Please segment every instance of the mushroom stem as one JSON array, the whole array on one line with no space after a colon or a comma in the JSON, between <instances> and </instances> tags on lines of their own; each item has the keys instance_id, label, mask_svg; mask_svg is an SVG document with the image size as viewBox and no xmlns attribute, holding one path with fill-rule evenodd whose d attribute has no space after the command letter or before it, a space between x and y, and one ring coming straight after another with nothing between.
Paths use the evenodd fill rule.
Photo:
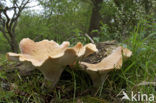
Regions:
<instances>
[{"instance_id":1,"label":"mushroom stem","mask_svg":"<svg viewBox=\"0 0 156 103\"><path fill-rule=\"evenodd\" d=\"M97 89L101 87L101 85L102 87L106 79L107 75L108 72L101 73L97 71L96 72L94 71L87 71L87 72L90 76L92 80L93 84L93 88L94 87Z\"/></svg>"},{"instance_id":2,"label":"mushroom stem","mask_svg":"<svg viewBox=\"0 0 156 103\"><path fill-rule=\"evenodd\" d=\"M46 80L49 80L47 81L51 82L51 88L55 87L55 86L58 82L62 73L64 69L63 69L59 67L56 67L58 68L54 68L58 70L53 70L53 68L51 68L51 70L46 69L48 70L48 71L40 69L39 69L43 74Z\"/></svg>"},{"instance_id":3,"label":"mushroom stem","mask_svg":"<svg viewBox=\"0 0 156 103\"><path fill-rule=\"evenodd\" d=\"M38 68L43 74L46 80L47 79L50 83L51 81L51 88L55 87L55 86L59 80L62 73L65 67L66 66L60 65L62 64L58 64L55 62L50 61L52 60L47 60L46 64L45 62L41 67L38 67Z\"/></svg>"}]
</instances>

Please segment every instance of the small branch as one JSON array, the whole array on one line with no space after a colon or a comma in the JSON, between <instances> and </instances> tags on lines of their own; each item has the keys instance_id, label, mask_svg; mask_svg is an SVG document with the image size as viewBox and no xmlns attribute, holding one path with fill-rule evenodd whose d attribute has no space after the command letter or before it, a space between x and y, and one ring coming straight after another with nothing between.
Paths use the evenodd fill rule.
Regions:
<instances>
[{"instance_id":1,"label":"small branch","mask_svg":"<svg viewBox=\"0 0 156 103\"><path fill-rule=\"evenodd\" d=\"M95 44L94 40L86 33L84 34L91 42L91 43Z\"/></svg>"},{"instance_id":2,"label":"small branch","mask_svg":"<svg viewBox=\"0 0 156 103\"><path fill-rule=\"evenodd\" d=\"M14 8L14 13L12 18L11 21L10 25L12 25L12 23L14 19L17 14L17 8Z\"/></svg>"},{"instance_id":3,"label":"small branch","mask_svg":"<svg viewBox=\"0 0 156 103\"><path fill-rule=\"evenodd\" d=\"M39 6L39 4L37 5L32 6L28 6L24 7L27 9L28 8L33 8Z\"/></svg>"},{"instance_id":4,"label":"small branch","mask_svg":"<svg viewBox=\"0 0 156 103\"><path fill-rule=\"evenodd\" d=\"M23 0L21 5L23 10L29 2L31 0L28 0L24 3L25 0Z\"/></svg>"},{"instance_id":5,"label":"small branch","mask_svg":"<svg viewBox=\"0 0 156 103\"><path fill-rule=\"evenodd\" d=\"M144 81L140 83L136 86L142 86L151 85L156 86L156 82L148 82Z\"/></svg>"}]
</instances>

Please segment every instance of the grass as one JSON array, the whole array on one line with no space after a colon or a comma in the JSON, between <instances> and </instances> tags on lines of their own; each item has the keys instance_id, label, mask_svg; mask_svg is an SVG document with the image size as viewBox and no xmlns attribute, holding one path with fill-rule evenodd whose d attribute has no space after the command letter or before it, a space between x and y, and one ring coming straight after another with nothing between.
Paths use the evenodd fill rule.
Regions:
<instances>
[{"instance_id":1,"label":"grass","mask_svg":"<svg viewBox=\"0 0 156 103\"><path fill-rule=\"evenodd\" d=\"M126 44L129 49L133 51L133 56L124 62L123 67L118 71L113 71L109 73L107 78L98 96L92 96L91 93L93 89L91 85L93 85L89 77L86 73L78 71L76 72L68 67L65 70L62 76L60 81L54 90L51 92L43 85L44 79L42 74L38 70L34 71L31 75L26 77L20 76L19 72L15 70L10 72L6 71L15 63L9 63L6 59L4 54L0 54L0 68L3 68L3 70L0 70L0 102L5 103L48 103L52 100L53 103L83 103L98 103L118 103L121 99L116 95L123 89L130 95L132 90L135 93L141 92L139 93L154 94L156 97L156 87L149 85L138 86L136 85L144 81L151 82L156 82L156 45L156 33L152 33L145 37L140 36L144 29L139 25L131 34L130 38L122 42ZM124 101L128 103L130 101Z\"/></svg>"}]
</instances>

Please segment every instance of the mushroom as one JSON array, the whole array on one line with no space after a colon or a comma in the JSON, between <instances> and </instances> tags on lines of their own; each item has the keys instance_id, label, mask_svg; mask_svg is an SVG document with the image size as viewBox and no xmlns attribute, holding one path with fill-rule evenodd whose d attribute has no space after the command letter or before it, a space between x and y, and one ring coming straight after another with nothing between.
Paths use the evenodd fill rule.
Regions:
<instances>
[{"instance_id":1,"label":"mushroom","mask_svg":"<svg viewBox=\"0 0 156 103\"><path fill-rule=\"evenodd\" d=\"M108 72L113 70L114 69L120 69L123 63L123 58L121 57L129 57L133 54L132 53L129 49L121 47L122 46L119 46L113 50L111 54L101 60L99 63L93 64L85 62L80 62L80 64L81 68L87 71L87 72L90 76L92 80L93 84L94 87L97 88L103 84L105 80L106 76L106 75Z\"/></svg>"},{"instance_id":2,"label":"mushroom","mask_svg":"<svg viewBox=\"0 0 156 103\"><path fill-rule=\"evenodd\" d=\"M17 61L24 63L28 68L24 68L24 69L28 69L29 71L35 68L39 69L43 74L46 79L52 83L52 87L54 87L59 80L60 77L63 71L65 66L73 64L73 62L80 59L81 57L88 56L88 55L98 51L96 48L96 46L94 44L90 43L84 46L79 42L73 47L69 47L70 43L67 41L64 42L60 45L55 42L56 41L50 40L52 41L44 40L43 40L39 42L35 42L32 40L28 38L22 39L19 45L21 53L22 54L10 53L12 52L7 53L8 60Z\"/></svg>"}]
</instances>

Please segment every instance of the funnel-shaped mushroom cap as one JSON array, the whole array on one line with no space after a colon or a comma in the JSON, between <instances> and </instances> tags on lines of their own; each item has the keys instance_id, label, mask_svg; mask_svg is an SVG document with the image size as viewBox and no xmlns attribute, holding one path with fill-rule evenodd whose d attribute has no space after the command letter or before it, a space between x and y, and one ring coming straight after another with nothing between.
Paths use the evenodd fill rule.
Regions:
<instances>
[{"instance_id":1,"label":"funnel-shaped mushroom cap","mask_svg":"<svg viewBox=\"0 0 156 103\"><path fill-rule=\"evenodd\" d=\"M33 66L38 68L44 75L47 79L54 82L54 85L56 84L55 82L57 82L63 70L64 66L73 64L73 62L80 58L80 57L88 55L98 51L95 45L90 43L84 46L80 43L78 43L73 47L69 47L70 43L67 41L64 42L60 45L55 42L56 41L50 40L52 41L44 40L39 42L35 42L31 40L28 38L21 40L20 45L19 44L20 48L21 54L12 53L8 53L7 56L9 60L11 60L23 62L29 62Z\"/></svg>"},{"instance_id":2,"label":"funnel-shaped mushroom cap","mask_svg":"<svg viewBox=\"0 0 156 103\"><path fill-rule=\"evenodd\" d=\"M94 64L89 63L85 62L82 62L80 63L83 69L85 69L92 79L94 86L95 87L102 86L100 85L104 82L106 74L110 71L114 69L120 69L122 65L123 61L123 56L126 57L130 57L132 54L132 52L126 48L124 48L120 46L118 47L114 50L113 50L111 54L104 58L103 58L101 62Z\"/></svg>"},{"instance_id":3,"label":"funnel-shaped mushroom cap","mask_svg":"<svg viewBox=\"0 0 156 103\"><path fill-rule=\"evenodd\" d=\"M96 64L92 64L84 62L82 62L80 63L87 66L86 70L87 68L87 70L96 71L102 71L100 72L104 71L108 71L114 69L114 68L119 69L122 65L123 61L122 63L122 54L123 52L123 56L128 57L130 57L132 53L131 51L126 48L120 47L119 47L114 50L113 51L111 54L104 58L101 62Z\"/></svg>"}]
</instances>

